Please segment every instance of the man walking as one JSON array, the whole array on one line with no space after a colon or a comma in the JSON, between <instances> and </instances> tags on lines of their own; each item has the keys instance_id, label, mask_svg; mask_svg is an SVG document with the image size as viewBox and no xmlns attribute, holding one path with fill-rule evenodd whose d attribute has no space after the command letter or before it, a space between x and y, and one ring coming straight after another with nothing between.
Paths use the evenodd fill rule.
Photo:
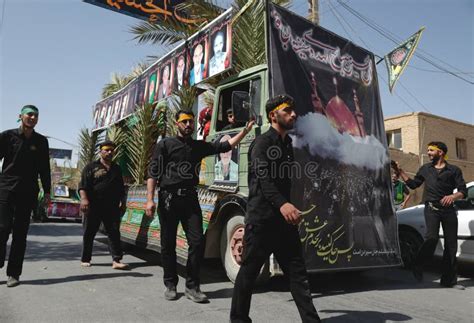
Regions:
<instances>
[{"instance_id":1,"label":"man walking","mask_svg":"<svg viewBox=\"0 0 474 323\"><path fill-rule=\"evenodd\" d=\"M244 239L243 261L235 282L230 315L231 322L251 322L249 314L253 286L262 266L273 252L284 273L290 277L290 289L303 322L319 322L320 320L312 301L297 225L301 220L300 211L290 202L291 178L291 164L294 160L292 142L287 132L293 128L296 118L293 99L286 95L280 95L268 100L266 104L267 117L271 124L271 128L266 132L254 140L249 149L249 192Z\"/></svg>"},{"instance_id":2,"label":"man walking","mask_svg":"<svg viewBox=\"0 0 474 323\"><path fill-rule=\"evenodd\" d=\"M464 289L464 287L457 284L457 264L456 260L457 248L457 237L458 223L457 214L452 202L456 200L461 199L467 195L466 185L461 170L456 166L447 163L446 159L447 147L445 143L436 141L428 143L427 153L431 162L423 165L418 171L414 178L410 179L406 173L397 165L396 172L398 172L409 188L414 189L418 187L424 183L424 201L425 205L424 212L427 230L425 240L418 253L413 270L413 274L418 281L421 281L423 277L423 267L432 257L439 239L439 234L440 222L443 228L444 238L445 243L443 255L441 285L445 287L452 287L458 289ZM458 189L456 193L452 193L454 189Z\"/></svg>"},{"instance_id":3,"label":"man walking","mask_svg":"<svg viewBox=\"0 0 474 323\"><path fill-rule=\"evenodd\" d=\"M177 299L176 287L178 282L176 267L176 239L178 222L182 224L189 247L186 269L187 274L185 296L195 302L200 303L208 302L206 295L200 291L200 268L204 251L204 238L202 224L202 214L198 199L196 188L199 181L199 173L201 160L207 156L228 151L237 145L251 129L254 122L250 121L244 129L228 141L209 143L199 140L195 140L191 137L194 131L195 121L193 113L180 110L176 115L176 122L178 130L177 136L163 139L156 145L149 169L149 177L147 181L147 194L146 215L152 217L155 211L154 193L158 181L159 184L159 212L162 260L164 271L165 299L170 300Z\"/></svg>"},{"instance_id":4,"label":"man walking","mask_svg":"<svg viewBox=\"0 0 474 323\"><path fill-rule=\"evenodd\" d=\"M4 266L7 242L11 231L12 239L7 269L7 287L14 287L20 284L19 279L21 274L26 247L26 243L32 209L36 203L39 189L38 184L38 174L40 176L46 204L49 204L51 181L48 139L34 130L39 118L39 111L34 105L26 105L21 110L19 117L21 123L19 128L5 131L0 134L0 160L3 159L2 173L0 175L0 269Z\"/></svg>"},{"instance_id":5,"label":"man walking","mask_svg":"<svg viewBox=\"0 0 474 323\"><path fill-rule=\"evenodd\" d=\"M123 255L120 239L120 233L119 229L121 218L126 209L125 191L124 184L120 167L112 161L116 145L111 141L104 141L99 145L100 153L100 159L90 163L83 168L79 189L81 200L80 208L84 215L83 249L81 259L81 266L86 267L90 267L91 263L93 244L94 239L101 223L103 223L108 236L109 249L113 259L112 268L122 270L130 268L127 264L121 262Z\"/></svg>"}]
</instances>

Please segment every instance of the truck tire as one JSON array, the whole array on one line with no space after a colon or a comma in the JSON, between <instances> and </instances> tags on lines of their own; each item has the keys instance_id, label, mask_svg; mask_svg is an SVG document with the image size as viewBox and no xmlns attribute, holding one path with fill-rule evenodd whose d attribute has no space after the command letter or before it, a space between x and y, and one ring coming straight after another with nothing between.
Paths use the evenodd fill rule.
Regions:
<instances>
[{"instance_id":1,"label":"truck tire","mask_svg":"<svg viewBox=\"0 0 474 323\"><path fill-rule=\"evenodd\" d=\"M243 240L245 227L244 222L244 216L240 214L235 214L230 217L222 229L220 246L221 252L221 259L228 278L234 283L238 273L242 259L243 251ZM270 275L268 261L263 265L256 284L262 284L268 281Z\"/></svg>"},{"instance_id":2,"label":"truck tire","mask_svg":"<svg viewBox=\"0 0 474 323\"><path fill-rule=\"evenodd\" d=\"M412 230L404 228L399 228L399 239L401 254L402 259L404 268L408 269L412 269L419 249L424 241L422 237L416 232Z\"/></svg>"}]
</instances>

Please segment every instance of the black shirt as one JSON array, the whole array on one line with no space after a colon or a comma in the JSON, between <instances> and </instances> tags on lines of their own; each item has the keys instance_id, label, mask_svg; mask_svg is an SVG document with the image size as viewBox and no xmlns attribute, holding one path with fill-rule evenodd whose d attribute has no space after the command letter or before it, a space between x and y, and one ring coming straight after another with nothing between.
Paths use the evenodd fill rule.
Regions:
<instances>
[{"instance_id":1,"label":"black shirt","mask_svg":"<svg viewBox=\"0 0 474 323\"><path fill-rule=\"evenodd\" d=\"M467 197L467 191L465 182L463 178L462 171L456 166L446 163L446 166L440 170L436 169L432 163L424 164L418 171L414 178L406 181L407 186L412 189L415 189L424 183L425 183L424 192L424 202L438 202L445 196L452 194L454 189L456 189Z\"/></svg>"},{"instance_id":2,"label":"black shirt","mask_svg":"<svg viewBox=\"0 0 474 323\"><path fill-rule=\"evenodd\" d=\"M185 139L181 137L170 137L161 140L155 147L152 159L149 166L148 176L158 180L160 188L191 188L198 185L201 161L204 157L231 150L231 146L228 141L222 142L217 141L210 143L203 141L190 138Z\"/></svg>"},{"instance_id":3,"label":"black shirt","mask_svg":"<svg viewBox=\"0 0 474 323\"><path fill-rule=\"evenodd\" d=\"M3 131L0 135L0 160L3 159L2 173L0 175L0 189L5 189L16 192L38 192L38 175L40 175L43 189L45 193L50 193L51 185L51 177L49 159L49 148L48 141L46 137L34 131L30 138L26 138L21 129L20 128Z\"/></svg>"},{"instance_id":4,"label":"black shirt","mask_svg":"<svg viewBox=\"0 0 474 323\"><path fill-rule=\"evenodd\" d=\"M125 191L124 184L120 167L116 163L112 163L109 170L98 160L88 164L83 169L79 186L79 191L84 190L87 194L88 199L92 202L96 202L105 203L109 205L119 206L119 202L125 197Z\"/></svg>"},{"instance_id":5,"label":"black shirt","mask_svg":"<svg viewBox=\"0 0 474 323\"><path fill-rule=\"evenodd\" d=\"M255 224L276 216L281 216L280 207L285 203L290 201L291 187L291 165L294 161L292 141L288 135L283 139L272 126L268 131L256 138L252 143L249 149L249 172L248 176L249 188L249 194L247 208L247 217L246 222Z\"/></svg>"}]
</instances>

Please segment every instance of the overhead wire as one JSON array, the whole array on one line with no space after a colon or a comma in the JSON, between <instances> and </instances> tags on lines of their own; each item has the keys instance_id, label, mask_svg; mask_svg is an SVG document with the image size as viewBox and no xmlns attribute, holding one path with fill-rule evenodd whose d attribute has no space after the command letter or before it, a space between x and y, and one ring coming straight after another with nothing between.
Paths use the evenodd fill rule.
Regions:
<instances>
[{"instance_id":1,"label":"overhead wire","mask_svg":"<svg viewBox=\"0 0 474 323\"><path fill-rule=\"evenodd\" d=\"M376 22L366 17L345 3L340 0L336 0L341 6L352 14L366 24L371 28L384 37L390 40L396 44L398 44L402 41L397 36L376 23ZM433 66L446 73L456 77L470 84L474 84L474 82L467 79L454 72L447 69L434 62L423 54L415 52L415 56L432 65ZM464 74L464 72L453 66L436 58L430 54L426 53L428 55L448 66ZM420 50L421 53L425 51Z\"/></svg>"},{"instance_id":2,"label":"overhead wire","mask_svg":"<svg viewBox=\"0 0 474 323\"><path fill-rule=\"evenodd\" d=\"M344 22L354 32L367 49L373 47L368 44L361 36L357 34L353 27L347 22L343 15L340 14L337 9L332 5L331 1L327 1L329 7L331 11L336 18L339 22L341 26L345 31L348 35L349 39L353 38L344 26ZM431 113L424 105L424 104L417 99L409 90L409 89L402 85L400 81L399 82L400 84L409 95L426 111ZM415 113L415 110L408 102L397 93L394 94L409 108ZM388 86L388 82L377 72L377 73ZM373 54L376 56L380 57L379 55Z\"/></svg>"}]
</instances>

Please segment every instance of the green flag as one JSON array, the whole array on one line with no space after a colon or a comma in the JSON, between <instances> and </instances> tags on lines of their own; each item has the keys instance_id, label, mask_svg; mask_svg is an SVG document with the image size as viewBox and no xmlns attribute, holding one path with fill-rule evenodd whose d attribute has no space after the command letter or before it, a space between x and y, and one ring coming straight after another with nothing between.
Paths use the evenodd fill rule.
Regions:
<instances>
[{"instance_id":1,"label":"green flag","mask_svg":"<svg viewBox=\"0 0 474 323\"><path fill-rule=\"evenodd\" d=\"M417 46L425 27L422 27L419 31L414 34L407 40L405 42L398 46L384 57L387 66L389 79L389 88L391 93L397 81L407 65L413 54Z\"/></svg>"}]
</instances>

